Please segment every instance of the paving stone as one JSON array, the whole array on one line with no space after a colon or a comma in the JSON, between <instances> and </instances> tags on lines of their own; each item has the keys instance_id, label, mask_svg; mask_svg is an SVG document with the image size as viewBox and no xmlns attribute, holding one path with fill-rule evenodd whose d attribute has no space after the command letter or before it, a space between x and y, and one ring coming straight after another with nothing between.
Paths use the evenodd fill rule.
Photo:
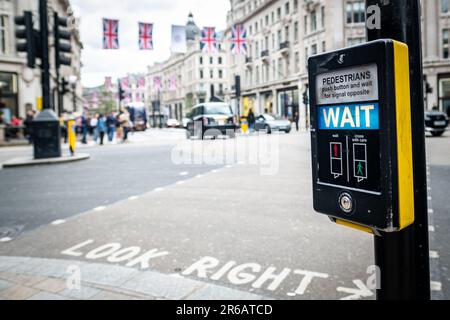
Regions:
<instances>
[{"instance_id":1,"label":"paving stone","mask_svg":"<svg viewBox=\"0 0 450 320\"><path fill-rule=\"evenodd\" d=\"M26 286L30 287L37 283L42 281L46 279L45 277L29 275L27 274L17 274L10 272L1 272L0 274L0 278L6 279L7 280L15 284Z\"/></svg>"},{"instance_id":2,"label":"paving stone","mask_svg":"<svg viewBox=\"0 0 450 320\"><path fill-rule=\"evenodd\" d=\"M122 285L121 288L141 293L155 297L162 297L168 299L180 300L202 286L204 283L180 277L173 277L153 272L143 272Z\"/></svg>"},{"instance_id":3,"label":"paving stone","mask_svg":"<svg viewBox=\"0 0 450 320\"><path fill-rule=\"evenodd\" d=\"M40 292L36 294L27 299L28 300L67 300L69 299L65 297L57 294L46 292Z\"/></svg>"},{"instance_id":4,"label":"paving stone","mask_svg":"<svg viewBox=\"0 0 450 320\"><path fill-rule=\"evenodd\" d=\"M0 257L0 271L5 271L28 262L31 259L29 258L28 258L8 257L1 256L3 257Z\"/></svg>"},{"instance_id":5,"label":"paving stone","mask_svg":"<svg viewBox=\"0 0 450 320\"><path fill-rule=\"evenodd\" d=\"M100 293L100 290L91 287L85 286L81 286L80 290L72 289L66 289L60 292L59 294L63 295L63 296L79 300L87 300L92 298L96 295Z\"/></svg>"},{"instance_id":6,"label":"paving stone","mask_svg":"<svg viewBox=\"0 0 450 320\"><path fill-rule=\"evenodd\" d=\"M0 296L9 300L24 300L38 293L39 291L35 289L19 285L14 285L4 290L0 291Z\"/></svg>"},{"instance_id":7,"label":"paving stone","mask_svg":"<svg viewBox=\"0 0 450 320\"><path fill-rule=\"evenodd\" d=\"M92 264L82 266L81 271L81 281L96 284L106 285L115 287L119 287L125 282L130 279L135 275L140 272L134 269L108 265Z\"/></svg>"},{"instance_id":8,"label":"paving stone","mask_svg":"<svg viewBox=\"0 0 450 320\"><path fill-rule=\"evenodd\" d=\"M11 285L12 287L12 283L8 281L4 280L1 280L0 278L0 290L3 290L10 287Z\"/></svg>"},{"instance_id":9,"label":"paving stone","mask_svg":"<svg viewBox=\"0 0 450 320\"><path fill-rule=\"evenodd\" d=\"M261 300L260 296L250 293L244 291L236 290L224 287L213 285L207 285L202 288L196 291L185 299L190 300L249 300Z\"/></svg>"},{"instance_id":10,"label":"paving stone","mask_svg":"<svg viewBox=\"0 0 450 320\"><path fill-rule=\"evenodd\" d=\"M33 286L33 287L40 290L49 292L53 293L57 293L67 289L67 285L65 281L63 280L49 278L34 285Z\"/></svg>"}]
</instances>

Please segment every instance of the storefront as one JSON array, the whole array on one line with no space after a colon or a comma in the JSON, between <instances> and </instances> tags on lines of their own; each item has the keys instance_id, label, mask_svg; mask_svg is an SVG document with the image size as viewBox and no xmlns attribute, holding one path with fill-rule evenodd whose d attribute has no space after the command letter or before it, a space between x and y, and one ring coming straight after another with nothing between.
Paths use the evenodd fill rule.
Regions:
<instances>
[{"instance_id":1,"label":"storefront","mask_svg":"<svg viewBox=\"0 0 450 320\"><path fill-rule=\"evenodd\" d=\"M242 102L242 106L241 115L243 116L247 116L250 109L253 109L254 113L255 111L256 99L256 95L247 95L249 96L244 96Z\"/></svg>"},{"instance_id":2,"label":"storefront","mask_svg":"<svg viewBox=\"0 0 450 320\"><path fill-rule=\"evenodd\" d=\"M448 115L450 116L450 74L445 74L447 75L440 75L439 78L439 109L444 112Z\"/></svg>"},{"instance_id":3,"label":"storefront","mask_svg":"<svg viewBox=\"0 0 450 320\"><path fill-rule=\"evenodd\" d=\"M289 120L293 121L295 114L299 112L299 91L297 87L293 87L293 88L278 90L277 95L278 97L279 115Z\"/></svg>"},{"instance_id":4,"label":"storefront","mask_svg":"<svg viewBox=\"0 0 450 320\"><path fill-rule=\"evenodd\" d=\"M273 102L273 95L272 91L267 91L269 92L262 92L261 94L262 108L261 112L266 113L272 114L275 112Z\"/></svg>"},{"instance_id":5,"label":"storefront","mask_svg":"<svg viewBox=\"0 0 450 320\"><path fill-rule=\"evenodd\" d=\"M11 117L14 116L19 117L18 98L18 77L16 73L0 72L0 98L1 108L5 109L0 111L2 111L5 122L10 122Z\"/></svg>"}]
</instances>

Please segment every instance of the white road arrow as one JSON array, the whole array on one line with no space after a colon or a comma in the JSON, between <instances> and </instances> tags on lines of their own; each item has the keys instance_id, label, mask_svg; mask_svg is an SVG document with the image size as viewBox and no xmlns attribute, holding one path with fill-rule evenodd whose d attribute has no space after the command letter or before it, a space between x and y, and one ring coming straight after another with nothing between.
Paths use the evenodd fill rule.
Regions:
<instances>
[{"instance_id":1,"label":"white road arrow","mask_svg":"<svg viewBox=\"0 0 450 320\"><path fill-rule=\"evenodd\" d=\"M351 288L339 287L338 286L337 291L349 294L351 295L340 299L341 300L357 300L373 296L375 294L360 280L353 280L353 283L358 287L356 288Z\"/></svg>"}]
</instances>

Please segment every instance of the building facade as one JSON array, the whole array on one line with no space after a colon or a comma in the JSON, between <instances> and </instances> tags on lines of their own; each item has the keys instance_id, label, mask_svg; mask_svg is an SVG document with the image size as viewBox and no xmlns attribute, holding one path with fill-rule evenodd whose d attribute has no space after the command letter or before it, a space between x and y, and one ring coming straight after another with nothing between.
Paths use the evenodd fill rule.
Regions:
<instances>
[{"instance_id":1,"label":"building facade","mask_svg":"<svg viewBox=\"0 0 450 320\"><path fill-rule=\"evenodd\" d=\"M210 54L203 53L200 48L200 30L196 25L192 15L190 13L186 27L187 53L173 53L167 61L149 66L146 79L147 87L147 99L153 103L149 110L152 114L155 107L156 116L161 115L164 119L171 118L181 120L190 110L195 105L207 101L211 99L212 94L220 99L224 99L228 78L227 50L222 42L223 34L219 32L218 35L219 39L218 52Z\"/></svg>"},{"instance_id":2,"label":"building facade","mask_svg":"<svg viewBox=\"0 0 450 320\"><path fill-rule=\"evenodd\" d=\"M242 96L239 101L241 114L245 115L251 107L256 113L269 112L290 119L298 112L302 123L307 124L307 109L303 102L302 94L308 90L308 56L358 44L365 42L365 0L230 0L231 9L227 17L226 37L231 38L231 27L237 24L243 25L248 33L248 55L237 56L228 51L229 73L227 99L234 104L238 103L234 89L235 76L239 75L241 79ZM430 89L426 101L426 109L436 108L449 112L450 102L450 11L449 0L425 0L422 6L424 73Z\"/></svg>"},{"instance_id":3,"label":"building facade","mask_svg":"<svg viewBox=\"0 0 450 320\"><path fill-rule=\"evenodd\" d=\"M25 54L17 52L15 33L16 28L13 17L23 15L23 11L32 11L34 17L38 17L38 1L32 0L0 0L0 98L12 116L24 117L28 110L37 110L41 108L40 103L42 96L39 63L37 59L37 66L34 70L27 67ZM61 76L72 82L70 87L74 89L76 98L75 103L72 94L64 96L64 109L70 111L82 107L82 90L80 81L82 44L77 26L79 21L73 18L71 25L72 37L71 41L72 45L71 66L62 66L60 72ZM68 0L48 0L49 11L58 12L60 16L71 16L70 4ZM53 102L56 111L58 111L56 92L52 89L56 87L55 80L56 74L54 64L54 52L52 32L50 32L49 42L51 48L49 53L51 68L51 83ZM38 21L35 21L35 29L38 29ZM53 16L49 16L50 21Z\"/></svg>"}]
</instances>

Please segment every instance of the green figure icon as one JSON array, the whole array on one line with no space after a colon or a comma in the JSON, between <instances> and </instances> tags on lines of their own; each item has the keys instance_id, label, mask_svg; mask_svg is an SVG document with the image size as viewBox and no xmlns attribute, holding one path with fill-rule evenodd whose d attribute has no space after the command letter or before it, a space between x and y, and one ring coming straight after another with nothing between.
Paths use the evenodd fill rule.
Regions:
<instances>
[{"instance_id":1,"label":"green figure icon","mask_svg":"<svg viewBox=\"0 0 450 320\"><path fill-rule=\"evenodd\" d=\"M363 166L361 162L359 162L357 168L357 175L358 175L362 176L363 174Z\"/></svg>"}]
</instances>

